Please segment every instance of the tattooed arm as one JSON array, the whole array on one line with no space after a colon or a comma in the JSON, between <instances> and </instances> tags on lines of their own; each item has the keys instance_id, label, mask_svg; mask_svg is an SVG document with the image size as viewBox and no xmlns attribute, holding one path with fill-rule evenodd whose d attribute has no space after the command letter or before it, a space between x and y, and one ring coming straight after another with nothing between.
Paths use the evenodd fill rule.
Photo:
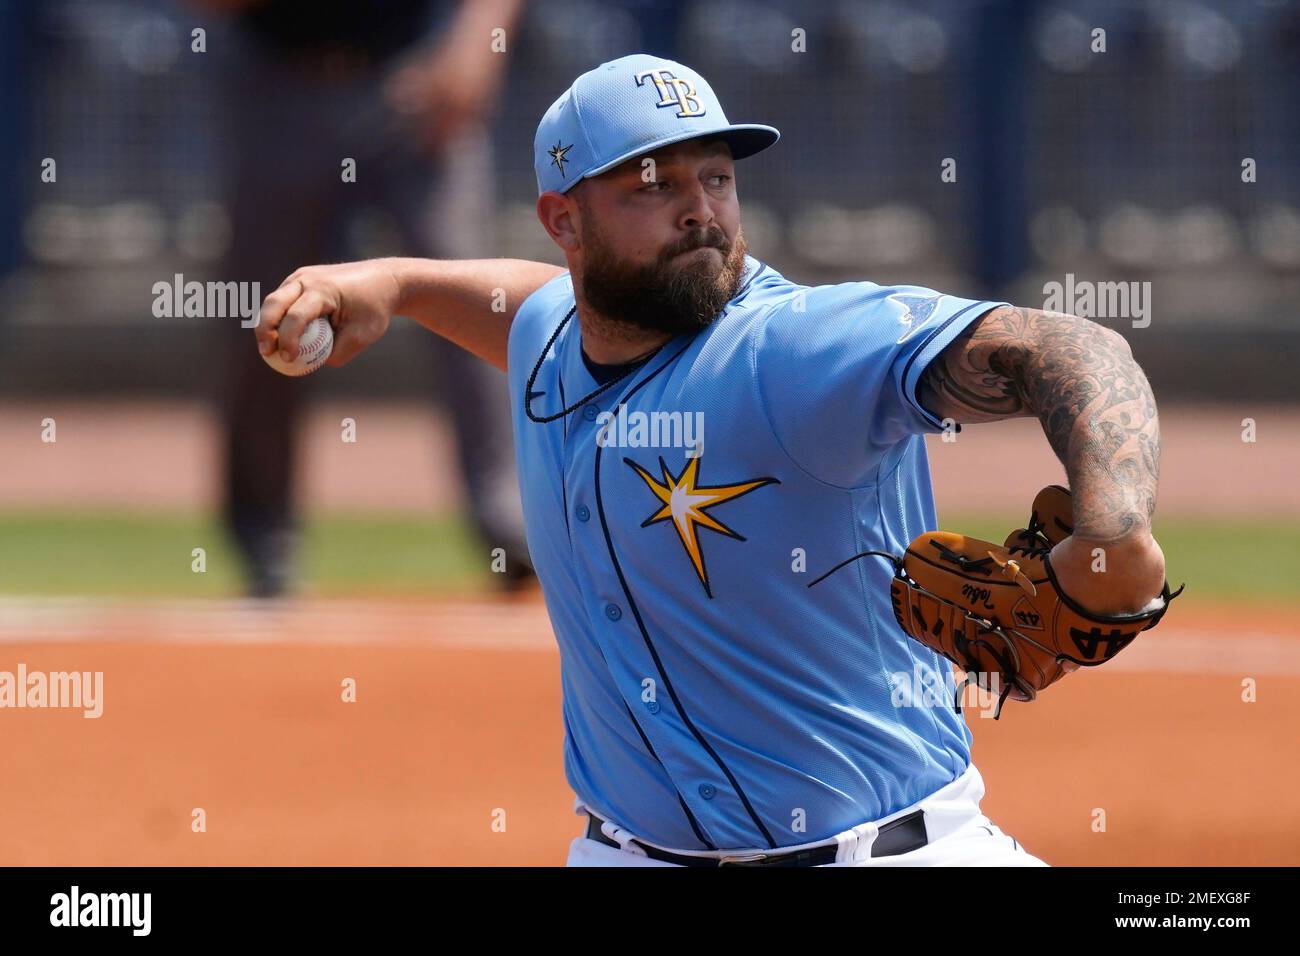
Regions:
<instances>
[{"instance_id":1,"label":"tattooed arm","mask_svg":"<svg viewBox=\"0 0 1300 956\"><path fill-rule=\"evenodd\" d=\"M966 424L1017 417L1037 416L1054 451L1065 467L1074 507L1074 535L1052 551L1052 564L1068 593L1093 610L1112 614L1140 610L1158 595L1164 582L1164 557L1151 535L1159 468L1160 434L1156 405L1149 383L1122 336L1091 321L1068 315L1004 306L991 310L949 345L928 367L921 380L918 399L934 415ZM1103 550L1107 575L1093 573L1097 547Z\"/></svg>"}]
</instances>

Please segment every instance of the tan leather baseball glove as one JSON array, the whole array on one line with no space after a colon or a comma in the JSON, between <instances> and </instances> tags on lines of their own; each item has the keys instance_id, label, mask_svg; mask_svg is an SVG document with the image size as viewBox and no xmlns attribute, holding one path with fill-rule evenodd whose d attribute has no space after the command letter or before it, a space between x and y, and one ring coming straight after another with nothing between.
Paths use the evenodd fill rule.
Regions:
<instances>
[{"instance_id":1,"label":"tan leather baseball glove","mask_svg":"<svg viewBox=\"0 0 1300 956\"><path fill-rule=\"evenodd\" d=\"M1097 666L1110 660L1143 631L1155 626L1183 587L1171 593L1166 581L1158 608L1124 616L1090 612L1064 592L1054 576L1049 557L1050 548L1072 534L1072 509L1069 490L1051 485L1036 496L1027 528L1014 530L1002 545L948 532L926 532L913 540L902 557L870 551L895 563L890 595L896 620L909 636L942 655L966 671L966 679L958 686L954 705L958 712L963 691L969 682L999 694L995 719L1008 697L1027 701L1077 667Z\"/></svg>"},{"instance_id":2,"label":"tan leather baseball glove","mask_svg":"<svg viewBox=\"0 0 1300 956\"><path fill-rule=\"evenodd\" d=\"M911 542L890 585L895 618L907 634L956 663L968 676L958 690L958 698L969 680L999 693L997 717L1008 695L1027 702L1076 667L1098 666L1110 660L1142 632L1155 626L1183 587L1172 593L1166 581L1157 608L1133 614L1109 615L1089 611L1065 593L1052 571L1049 549L1072 533L1072 510L1069 490L1051 485L1036 496L1028 527L1011 532L1003 546L944 531L924 533Z\"/></svg>"}]
</instances>

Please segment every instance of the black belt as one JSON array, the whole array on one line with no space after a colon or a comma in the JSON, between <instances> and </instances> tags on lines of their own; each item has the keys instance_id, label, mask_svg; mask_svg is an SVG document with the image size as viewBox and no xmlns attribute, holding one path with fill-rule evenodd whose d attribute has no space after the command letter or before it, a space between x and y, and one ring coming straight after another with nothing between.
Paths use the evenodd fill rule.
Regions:
<instances>
[{"instance_id":1,"label":"black belt","mask_svg":"<svg viewBox=\"0 0 1300 956\"><path fill-rule=\"evenodd\" d=\"M632 841L650 858L679 865L699 867L738 866L817 866L835 862L838 851L837 843L785 853L775 851L718 858L681 855ZM877 837L871 848L871 857L878 857L902 854L928 845L928 838L922 810L917 810L881 826ZM589 819L587 838L614 847L619 847L618 843L604 834L601 829L603 820L588 812Z\"/></svg>"}]
</instances>

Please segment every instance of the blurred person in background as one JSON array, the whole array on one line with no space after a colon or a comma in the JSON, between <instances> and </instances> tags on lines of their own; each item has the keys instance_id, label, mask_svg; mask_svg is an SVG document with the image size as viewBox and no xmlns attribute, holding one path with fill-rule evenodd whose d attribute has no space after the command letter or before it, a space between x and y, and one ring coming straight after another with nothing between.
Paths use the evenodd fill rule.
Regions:
<instances>
[{"instance_id":1,"label":"blurred person in background","mask_svg":"<svg viewBox=\"0 0 1300 956\"><path fill-rule=\"evenodd\" d=\"M32 70L33 44L29 38L35 34L34 22L38 14L34 8L8 0L0 0L0 167L16 171L27 157L24 150L27 135L28 111L31 98L29 85L25 80ZM24 205L24 181L19 175L9 175L0 180L0 284L18 267L21 257L21 228Z\"/></svg>"},{"instance_id":2,"label":"blurred person in background","mask_svg":"<svg viewBox=\"0 0 1300 956\"><path fill-rule=\"evenodd\" d=\"M514 27L525 0L369 0L189 0L199 11L227 15L233 23L233 49L212 51L223 58L220 82L225 172L233 232L224 278L273 288L299 264L387 254L451 257L485 255L494 218L490 143L485 121L504 79L507 54L492 51L494 29ZM253 597L277 597L293 586L297 531L294 466L307 383L280 375L264 364L243 328L222 328L223 517L240 550ZM486 544L506 550L506 573L494 576L507 590L525 586L531 579L514 468L504 375L440 340L434 353L432 377L452 424L473 524ZM355 159L355 181L345 181L343 163Z\"/></svg>"}]
</instances>

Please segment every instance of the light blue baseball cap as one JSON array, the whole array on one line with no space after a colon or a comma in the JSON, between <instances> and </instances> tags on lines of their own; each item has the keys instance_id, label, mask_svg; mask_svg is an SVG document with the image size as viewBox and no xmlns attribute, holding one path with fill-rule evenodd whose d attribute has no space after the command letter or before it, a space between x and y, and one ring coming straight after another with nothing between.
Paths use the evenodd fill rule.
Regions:
<instances>
[{"instance_id":1,"label":"light blue baseball cap","mask_svg":"<svg viewBox=\"0 0 1300 956\"><path fill-rule=\"evenodd\" d=\"M774 144L781 136L776 128L755 124L730 124L707 81L695 71L675 61L643 54L634 54L605 63L581 75L547 110L538 127L534 144L534 162L539 194L550 190L565 192L582 180L600 174L639 154L681 141L706 136L723 138L729 145L734 159L748 157Z\"/></svg>"}]
</instances>

